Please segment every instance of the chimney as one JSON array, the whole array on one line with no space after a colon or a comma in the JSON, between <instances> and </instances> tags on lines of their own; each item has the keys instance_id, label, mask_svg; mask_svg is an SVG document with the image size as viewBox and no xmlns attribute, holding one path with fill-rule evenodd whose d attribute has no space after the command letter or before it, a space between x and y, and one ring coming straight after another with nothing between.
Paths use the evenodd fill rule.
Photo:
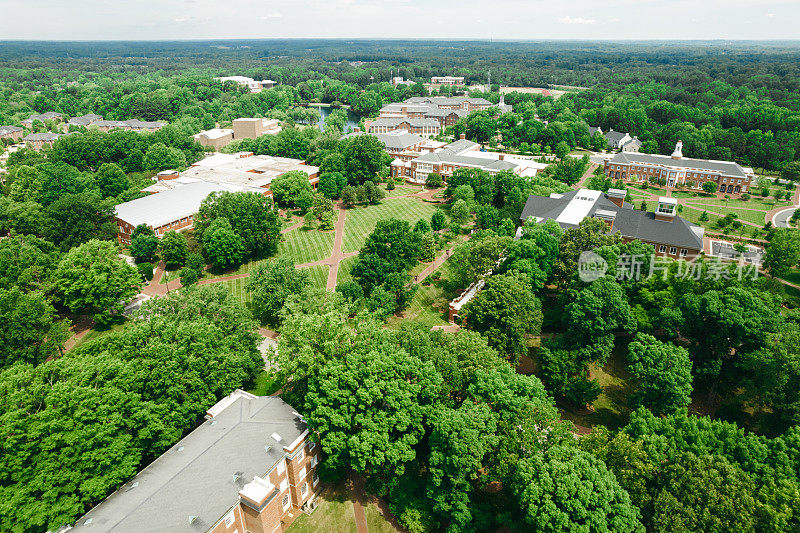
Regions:
<instances>
[{"instance_id":1,"label":"chimney","mask_svg":"<svg viewBox=\"0 0 800 533\"><path fill-rule=\"evenodd\" d=\"M605 222L609 227L609 232L613 231L613 227L617 212L603 209L597 209L594 214L594 217L599 219Z\"/></svg>"},{"instance_id":2,"label":"chimney","mask_svg":"<svg viewBox=\"0 0 800 533\"><path fill-rule=\"evenodd\" d=\"M607 196L610 201L619 207L624 207L624 200L627 194L626 190L620 189L616 189L612 188L607 191Z\"/></svg>"},{"instance_id":3,"label":"chimney","mask_svg":"<svg viewBox=\"0 0 800 533\"><path fill-rule=\"evenodd\" d=\"M461 140L465 140L466 137L464 133L462 133L461 135L460 133L460 138Z\"/></svg>"},{"instance_id":4,"label":"chimney","mask_svg":"<svg viewBox=\"0 0 800 533\"><path fill-rule=\"evenodd\" d=\"M361 131L360 127L357 126L353 128L353 132L356 133L362 132Z\"/></svg>"},{"instance_id":5,"label":"chimney","mask_svg":"<svg viewBox=\"0 0 800 533\"><path fill-rule=\"evenodd\" d=\"M502 161L504 160L504 155L506 154L501 154L503 153L499 154L499 160Z\"/></svg>"}]
</instances>

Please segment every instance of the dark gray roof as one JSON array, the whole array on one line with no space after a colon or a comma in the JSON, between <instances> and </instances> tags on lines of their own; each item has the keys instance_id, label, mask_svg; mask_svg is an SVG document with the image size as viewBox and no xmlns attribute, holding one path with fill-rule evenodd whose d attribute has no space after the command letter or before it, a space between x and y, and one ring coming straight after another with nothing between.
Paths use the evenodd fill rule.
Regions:
<instances>
[{"instance_id":1,"label":"dark gray roof","mask_svg":"<svg viewBox=\"0 0 800 533\"><path fill-rule=\"evenodd\" d=\"M720 161L688 158L675 159L670 156L654 154L647 154L632 152L623 152L614 155L609 163L660 165L685 169L695 169L703 171L719 172L727 176L745 178L746 174L743 168L735 162Z\"/></svg>"},{"instance_id":2,"label":"dark gray roof","mask_svg":"<svg viewBox=\"0 0 800 533\"><path fill-rule=\"evenodd\" d=\"M627 133L614 131L613 129L605 134L606 139L611 143L619 143L622 139L628 135Z\"/></svg>"},{"instance_id":3,"label":"dark gray roof","mask_svg":"<svg viewBox=\"0 0 800 533\"><path fill-rule=\"evenodd\" d=\"M255 397L248 395L240 397L177 443L104 501L75 522L74 531L127 532L139 531L188 532L208 531L237 502L239 491L256 476L265 476L285 454L283 448L297 440L306 430L306 425L290 406L277 397ZM188 523L190 515L198 517L193 524ZM273 432L282 438L278 443L272 436Z\"/></svg>"},{"instance_id":4,"label":"dark gray roof","mask_svg":"<svg viewBox=\"0 0 800 533\"><path fill-rule=\"evenodd\" d=\"M590 136L595 135L593 134L598 133L602 135L602 129L598 127L594 127L587 125L587 127L586 125L587 131Z\"/></svg>"},{"instance_id":5,"label":"dark gray roof","mask_svg":"<svg viewBox=\"0 0 800 533\"><path fill-rule=\"evenodd\" d=\"M702 228L676 215L672 221L656 220L654 213L635 210L628 204L621 208L609 200L605 194L601 194L585 215L592 218L598 210L616 213L612 231L618 232L625 237L683 248L703 250ZM556 220L579 191L566 192L559 198L530 195L520 217L522 222L532 216L544 221L550 219ZM577 224L558 223L566 229L575 228Z\"/></svg>"},{"instance_id":6,"label":"dark gray roof","mask_svg":"<svg viewBox=\"0 0 800 533\"><path fill-rule=\"evenodd\" d=\"M424 137L411 133L402 133L398 134L390 133L366 133L362 131L357 132L353 132L343 136L343 138L350 138L366 134L373 136L383 143L386 148L399 149L406 149L425 141Z\"/></svg>"},{"instance_id":7,"label":"dark gray roof","mask_svg":"<svg viewBox=\"0 0 800 533\"><path fill-rule=\"evenodd\" d=\"M450 163L462 166L467 166L496 171L505 170L512 170L518 166L510 161L489 159L478 157L471 157L468 155L460 155L457 153L444 149L438 152L426 152L415 160L418 161L432 163Z\"/></svg>"}]
</instances>

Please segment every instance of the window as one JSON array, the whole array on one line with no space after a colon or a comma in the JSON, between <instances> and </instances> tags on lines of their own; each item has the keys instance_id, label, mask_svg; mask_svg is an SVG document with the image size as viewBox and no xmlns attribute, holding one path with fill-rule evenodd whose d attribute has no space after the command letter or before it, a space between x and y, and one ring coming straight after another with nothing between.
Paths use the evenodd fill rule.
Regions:
<instances>
[{"instance_id":1,"label":"window","mask_svg":"<svg viewBox=\"0 0 800 533\"><path fill-rule=\"evenodd\" d=\"M316 456L312 456L310 462L310 467L315 467L318 461Z\"/></svg>"},{"instance_id":2,"label":"window","mask_svg":"<svg viewBox=\"0 0 800 533\"><path fill-rule=\"evenodd\" d=\"M305 478L307 474L306 467L303 467L299 472L298 476L300 480Z\"/></svg>"},{"instance_id":3,"label":"window","mask_svg":"<svg viewBox=\"0 0 800 533\"><path fill-rule=\"evenodd\" d=\"M313 486L316 486L318 484L319 480L319 476L315 473L314 472L313 479L313 483L312 481Z\"/></svg>"},{"instance_id":4,"label":"window","mask_svg":"<svg viewBox=\"0 0 800 533\"><path fill-rule=\"evenodd\" d=\"M277 472L279 475L284 473L285 469L286 469L285 462L283 459L281 459L277 466Z\"/></svg>"},{"instance_id":5,"label":"window","mask_svg":"<svg viewBox=\"0 0 800 533\"><path fill-rule=\"evenodd\" d=\"M280 486L280 492L281 492L285 491L288 487L288 480L285 478L281 481Z\"/></svg>"},{"instance_id":6,"label":"window","mask_svg":"<svg viewBox=\"0 0 800 533\"><path fill-rule=\"evenodd\" d=\"M226 528L228 528L234 523L235 519L235 517L233 511L231 511L225 518L225 524Z\"/></svg>"},{"instance_id":7,"label":"window","mask_svg":"<svg viewBox=\"0 0 800 533\"><path fill-rule=\"evenodd\" d=\"M283 496L282 503L282 507L284 511L287 509L290 503L290 497L288 493L287 494Z\"/></svg>"},{"instance_id":8,"label":"window","mask_svg":"<svg viewBox=\"0 0 800 533\"><path fill-rule=\"evenodd\" d=\"M305 455L304 456L304 451L301 449L298 454L297 453L296 459L298 463L303 461L302 460L304 459Z\"/></svg>"},{"instance_id":9,"label":"window","mask_svg":"<svg viewBox=\"0 0 800 533\"><path fill-rule=\"evenodd\" d=\"M681 249L680 254L681 257L685 257L688 253L688 250L686 249Z\"/></svg>"},{"instance_id":10,"label":"window","mask_svg":"<svg viewBox=\"0 0 800 533\"><path fill-rule=\"evenodd\" d=\"M676 247L670 247L669 254L672 255L676 254L677 251Z\"/></svg>"},{"instance_id":11,"label":"window","mask_svg":"<svg viewBox=\"0 0 800 533\"><path fill-rule=\"evenodd\" d=\"M316 446L316 443L314 442L309 442L308 447L308 451L310 452L314 450Z\"/></svg>"},{"instance_id":12,"label":"window","mask_svg":"<svg viewBox=\"0 0 800 533\"><path fill-rule=\"evenodd\" d=\"M664 253L666 250L666 246L664 245L660 245L659 248L659 253Z\"/></svg>"},{"instance_id":13,"label":"window","mask_svg":"<svg viewBox=\"0 0 800 533\"><path fill-rule=\"evenodd\" d=\"M307 494L308 490L308 483L306 482L302 484L301 487L300 491L302 496L304 496Z\"/></svg>"}]
</instances>

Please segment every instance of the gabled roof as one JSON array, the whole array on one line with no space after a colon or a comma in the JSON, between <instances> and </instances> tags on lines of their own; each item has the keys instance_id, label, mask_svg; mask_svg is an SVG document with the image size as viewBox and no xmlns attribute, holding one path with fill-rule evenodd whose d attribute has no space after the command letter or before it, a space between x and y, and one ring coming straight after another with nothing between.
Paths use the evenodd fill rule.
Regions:
<instances>
[{"instance_id":1,"label":"gabled roof","mask_svg":"<svg viewBox=\"0 0 800 533\"><path fill-rule=\"evenodd\" d=\"M612 143L618 143L624 138L629 135L627 133L614 131L613 129L605 134L607 140Z\"/></svg>"},{"instance_id":2,"label":"gabled roof","mask_svg":"<svg viewBox=\"0 0 800 533\"><path fill-rule=\"evenodd\" d=\"M375 126L397 127L401 123L405 122L414 127L423 127L427 126L434 127L440 127L440 123L436 120L427 118L393 117L388 117L386 118L378 118L370 124L370 127Z\"/></svg>"},{"instance_id":3,"label":"gabled roof","mask_svg":"<svg viewBox=\"0 0 800 533\"><path fill-rule=\"evenodd\" d=\"M727 176L745 178L746 174L743 168L735 162L730 162L689 158L685 158L676 159L666 155L652 154L647 154L632 152L622 152L614 155L611 159L609 163L659 165L684 169L693 169L703 171L719 172Z\"/></svg>"},{"instance_id":4,"label":"gabled roof","mask_svg":"<svg viewBox=\"0 0 800 533\"><path fill-rule=\"evenodd\" d=\"M0 135L4 135L23 131L23 128L15 126L0 126Z\"/></svg>"},{"instance_id":5,"label":"gabled roof","mask_svg":"<svg viewBox=\"0 0 800 533\"><path fill-rule=\"evenodd\" d=\"M94 114L84 114L86 115L71 118L68 122L68 124L83 126L85 126L104 119L102 116Z\"/></svg>"},{"instance_id":6,"label":"gabled roof","mask_svg":"<svg viewBox=\"0 0 800 533\"><path fill-rule=\"evenodd\" d=\"M616 213L612 230L627 238L698 250L703 250L703 228L676 216L670 221L656 220L654 213L635 210L628 204L621 208L609 200L605 194L586 189L567 192L557 197L529 196L520 218L523 222L532 216L541 222L551 219L556 220L565 229L575 228L585 217L593 217L599 211Z\"/></svg>"},{"instance_id":7,"label":"gabled roof","mask_svg":"<svg viewBox=\"0 0 800 533\"><path fill-rule=\"evenodd\" d=\"M212 416L135 476L132 480L75 522L73 532L122 532L145 531L196 532L210 530L238 500L238 493L256 476L264 477L285 455L283 447L291 444L305 433L307 426L293 408L277 397L258 397L245 393L233 393L208 411ZM193 523L188 522L190 516L196 517ZM273 434L280 437L280 442L274 439Z\"/></svg>"},{"instance_id":8,"label":"gabled roof","mask_svg":"<svg viewBox=\"0 0 800 533\"><path fill-rule=\"evenodd\" d=\"M30 142L43 141L47 142L56 140L63 135L49 132L44 132L42 133L33 133L29 134L22 139L25 141L32 141Z\"/></svg>"}]
</instances>

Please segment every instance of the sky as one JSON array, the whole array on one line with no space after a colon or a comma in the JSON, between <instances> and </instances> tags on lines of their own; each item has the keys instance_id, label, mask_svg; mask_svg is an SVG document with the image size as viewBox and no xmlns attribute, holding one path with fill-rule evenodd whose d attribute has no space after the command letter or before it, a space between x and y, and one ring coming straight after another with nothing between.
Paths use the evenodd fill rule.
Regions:
<instances>
[{"instance_id":1,"label":"sky","mask_svg":"<svg viewBox=\"0 0 800 533\"><path fill-rule=\"evenodd\" d=\"M800 0L474 0L74 0L0 0L0 40L142 40L268 38L410 38L526 40L555 39L706 39L763 40L800 38Z\"/></svg>"}]
</instances>

